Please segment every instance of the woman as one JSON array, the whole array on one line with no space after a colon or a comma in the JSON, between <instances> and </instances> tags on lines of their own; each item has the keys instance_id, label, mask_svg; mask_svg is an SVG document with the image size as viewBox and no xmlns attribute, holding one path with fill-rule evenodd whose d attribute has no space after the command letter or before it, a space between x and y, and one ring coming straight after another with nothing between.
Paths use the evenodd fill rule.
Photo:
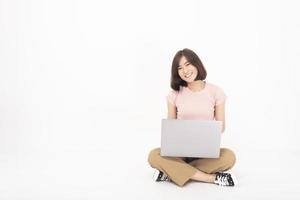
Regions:
<instances>
[{"instance_id":1,"label":"woman","mask_svg":"<svg viewBox=\"0 0 300 200\"><path fill-rule=\"evenodd\" d=\"M200 59L192 50L186 48L177 52L172 62L171 79L171 90L167 97L168 113L168 119L187 119L210 120L215 120L222 121L222 135L225 129L225 104L226 96L222 89L216 85L204 81L207 75L207 73ZM148 162L156 171L153 177L155 181L171 181L181 187L190 180L211 183L224 186L232 186L236 185L236 180L232 173L227 173L223 172L232 168L236 162L236 158L234 152L227 148L220 148L220 158L196 158L174 157L164 157L160 156L160 148L156 148L149 152Z\"/></svg>"}]
</instances>

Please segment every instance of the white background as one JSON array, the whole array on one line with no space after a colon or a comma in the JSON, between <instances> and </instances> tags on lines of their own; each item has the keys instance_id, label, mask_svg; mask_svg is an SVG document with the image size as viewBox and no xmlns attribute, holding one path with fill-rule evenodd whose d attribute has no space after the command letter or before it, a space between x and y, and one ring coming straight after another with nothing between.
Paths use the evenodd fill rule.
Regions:
<instances>
[{"instance_id":1,"label":"white background","mask_svg":"<svg viewBox=\"0 0 300 200\"><path fill-rule=\"evenodd\" d=\"M297 170L300 166L297 160L300 156L298 119L300 108L299 54L300 48L300 5L298 1L240 1L236 0L224 1L65 1L42 0L13 1L0 1L0 199L59 199L140 198L170 198L195 197L219 195L224 198L272 198L281 196L288 199L295 199L300 197ZM183 189L168 183L162 184L151 182L152 170L147 162L148 151L160 145L160 119L167 117L167 106L165 97L170 90L171 61L176 52L186 47L196 51L208 72L207 81L220 86L228 96L226 104L226 130L221 144L234 150L238 159L234 170L241 184L233 189L228 189L221 195L219 186L197 183L190 183Z\"/></svg>"}]
</instances>

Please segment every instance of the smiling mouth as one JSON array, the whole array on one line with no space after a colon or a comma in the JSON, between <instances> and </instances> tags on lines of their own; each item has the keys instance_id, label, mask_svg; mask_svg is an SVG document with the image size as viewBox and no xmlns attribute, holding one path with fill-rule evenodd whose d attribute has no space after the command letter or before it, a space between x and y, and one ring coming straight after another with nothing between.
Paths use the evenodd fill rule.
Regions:
<instances>
[{"instance_id":1,"label":"smiling mouth","mask_svg":"<svg viewBox=\"0 0 300 200\"><path fill-rule=\"evenodd\" d=\"M191 74L185 75L185 78L189 78L193 73L189 73Z\"/></svg>"}]
</instances>

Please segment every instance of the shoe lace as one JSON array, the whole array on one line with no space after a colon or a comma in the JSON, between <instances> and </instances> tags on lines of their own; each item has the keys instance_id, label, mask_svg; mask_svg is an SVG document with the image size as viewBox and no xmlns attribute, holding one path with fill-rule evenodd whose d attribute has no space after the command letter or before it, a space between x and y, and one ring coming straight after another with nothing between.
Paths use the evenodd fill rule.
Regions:
<instances>
[{"instance_id":1,"label":"shoe lace","mask_svg":"<svg viewBox=\"0 0 300 200\"><path fill-rule=\"evenodd\" d=\"M161 179L163 181L169 181L170 180L168 176L167 175L163 173Z\"/></svg>"},{"instance_id":2,"label":"shoe lace","mask_svg":"<svg viewBox=\"0 0 300 200\"><path fill-rule=\"evenodd\" d=\"M217 177L217 183L221 185L229 185L228 178L228 176L227 175L222 173L223 174L218 174Z\"/></svg>"}]
</instances>

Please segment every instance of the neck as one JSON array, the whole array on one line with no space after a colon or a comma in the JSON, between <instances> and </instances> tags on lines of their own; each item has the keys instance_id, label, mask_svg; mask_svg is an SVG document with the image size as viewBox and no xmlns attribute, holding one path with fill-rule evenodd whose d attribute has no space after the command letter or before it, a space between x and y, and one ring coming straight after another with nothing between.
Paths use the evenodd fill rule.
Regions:
<instances>
[{"instance_id":1,"label":"neck","mask_svg":"<svg viewBox=\"0 0 300 200\"><path fill-rule=\"evenodd\" d=\"M188 88L195 91L203 89L205 84L204 81L200 80L196 80L198 81L195 81L188 83Z\"/></svg>"}]
</instances>

